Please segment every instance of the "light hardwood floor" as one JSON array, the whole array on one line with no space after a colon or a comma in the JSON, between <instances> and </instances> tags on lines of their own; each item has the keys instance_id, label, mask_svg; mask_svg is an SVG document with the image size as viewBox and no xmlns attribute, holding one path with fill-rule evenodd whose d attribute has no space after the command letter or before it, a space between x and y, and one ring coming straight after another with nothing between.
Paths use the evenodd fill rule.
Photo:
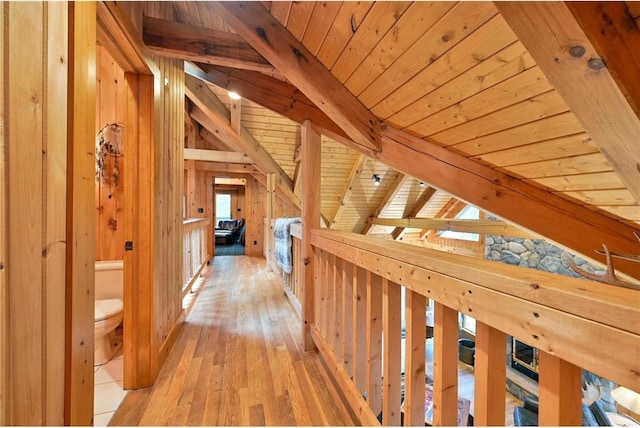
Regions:
<instances>
[{"instance_id":1,"label":"light hardwood floor","mask_svg":"<svg viewBox=\"0 0 640 428\"><path fill-rule=\"evenodd\" d=\"M110 424L131 426L144 425L254 425L300 425L331 426L354 425L344 406L333 400L322 364L317 354L303 352L300 337L300 319L284 294L278 278L266 269L265 259L239 256L235 257L217 257L185 301L187 316L180 336L163 367L154 386L130 392L112 418ZM459 395L473 401L473 368L459 363ZM432 375L433 339L426 343L427 375ZM513 408L518 402L507 393L506 425L511 425Z\"/></svg>"},{"instance_id":2,"label":"light hardwood floor","mask_svg":"<svg viewBox=\"0 0 640 428\"><path fill-rule=\"evenodd\" d=\"M322 364L317 354L303 352L300 342L299 320L274 274L267 271L264 259L241 257L216 257L202 282L191 305L181 334L165 363L153 387L130 392L111 420L110 425L255 425L353 425L351 421L344 421L340 408L333 401L320 372Z\"/></svg>"}]
</instances>

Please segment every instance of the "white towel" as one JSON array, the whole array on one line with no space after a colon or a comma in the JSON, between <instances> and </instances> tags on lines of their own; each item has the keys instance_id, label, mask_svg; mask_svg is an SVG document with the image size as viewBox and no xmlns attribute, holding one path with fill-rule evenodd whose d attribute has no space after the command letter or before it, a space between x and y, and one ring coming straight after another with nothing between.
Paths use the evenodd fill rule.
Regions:
<instances>
[{"instance_id":1,"label":"white towel","mask_svg":"<svg viewBox=\"0 0 640 428\"><path fill-rule=\"evenodd\" d=\"M275 242L275 257L278 264L286 273L291 273L292 269L292 250L291 252L292 242L290 232L290 225L293 223L301 223L301 218L295 218L282 217L275 219L273 231Z\"/></svg>"}]
</instances>

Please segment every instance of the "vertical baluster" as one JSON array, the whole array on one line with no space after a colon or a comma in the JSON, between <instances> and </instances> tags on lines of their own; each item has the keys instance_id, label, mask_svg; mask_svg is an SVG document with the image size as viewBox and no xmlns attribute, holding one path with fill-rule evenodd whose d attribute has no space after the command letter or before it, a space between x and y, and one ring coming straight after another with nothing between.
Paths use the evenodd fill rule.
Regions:
<instances>
[{"instance_id":1,"label":"vertical baluster","mask_svg":"<svg viewBox=\"0 0 640 428\"><path fill-rule=\"evenodd\" d=\"M326 307L326 328L323 334L333 353L335 349L335 335L334 312L334 294L335 284L337 280L337 273L336 265L340 257L331 254L329 260L328 284L327 284L325 305Z\"/></svg>"},{"instance_id":2,"label":"vertical baluster","mask_svg":"<svg viewBox=\"0 0 640 428\"><path fill-rule=\"evenodd\" d=\"M353 358L354 354L352 337L353 337L353 280L353 273L355 266L350 263L344 262L343 281L343 303L344 301L343 310L342 325L343 337L342 344L343 354L343 358L345 369L349 375L353 376Z\"/></svg>"},{"instance_id":3,"label":"vertical baluster","mask_svg":"<svg viewBox=\"0 0 640 428\"><path fill-rule=\"evenodd\" d=\"M367 285L367 312L366 316L367 322L366 346L367 356L366 382L367 398L370 407L377 416L381 412L382 391L382 363L381 359L382 345L382 277L368 272L369 279Z\"/></svg>"},{"instance_id":4,"label":"vertical baluster","mask_svg":"<svg viewBox=\"0 0 640 428\"><path fill-rule=\"evenodd\" d=\"M314 293L313 305L314 311L314 323L320 330L321 318L321 305L322 301L321 298L323 275L323 269L324 251L317 248L313 248L314 258L314 285L313 289ZM304 295L307 296L308 290L305 283Z\"/></svg>"},{"instance_id":5,"label":"vertical baluster","mask_svg":"<svg viewBox=\"0 0 640 428\"><path fill-rule=\"evenodd\" d=\"M367 271L363 269L354 266L354 282L353 305L353 332L354 354L353 358L354 376L354 380L359 390L364 393L366 387L366 340L364 332L366 332L366 304L367 282Z\"/></svg>"},{"instance_id":6,"label":"vertical baluster","mask_svg":"<svg viewBox=\"0 0 640 428\"><path fill-rule=\"evenodd\" d=\"M405 367L404 426L424 426L425 394L425 352L426 330L426 308L427 302L426 297L407 289L405 303L406 352Z\"/></svg>"},{"instance_id":7,"label":"vertical baluster","mask_svg":"<svg viewBox=\"0 0 640 428\"><path fill-rule=\"evenodd\" d=\"M505 426L505 395L506 373L506 358L505 354L506 334L484 323L476 321L475 354L475 363L474 367L475 381L474 425L483 426Z\"/></svg>"},{"instance_id":8,"label":"vertical baluster","mask_svg":"<svg viewBox=\"0 0 640 428\"><path fill-rule=\"evenodd\" d=\"M345 271L344 267L347 262L342 259L338 259L336 266L337 275L336 276L336 283L334 289L334 314L335 336L335 340L334 349L337 360L342 362L344 361L343 326L342 322L343 320L344 294L344 277Z\"/></svg>"},{"instance_id":9,"label":"vertical baluster","mask_svg":"<svg viewBox=\"0 0 640 428\"><path fill-rule=\"evenodd\" d=\"M400 385L401 359L401 286L383 278L382 282L383 286L383 368L384 372L383 377L383 424L387 426L399 426L401 421L400 408L400 398L401 394Z\"/></svg>"},{"instance_id":10,"label":"vertical baluster","mask_svg":"<svg viewBox=\"0 0 640 428\"><path fill-rule=\"evenodd\" d=\"M457 311L435 301L434 314L434 389L434 410L433 425L457 426L457 413L458 387L457 383L458 327L458 315Z\"/></svg>"},{"instance_id":11,"label":"vertical baluster","mask_svg":"<svg viewBox=\"0 0 640 428\"><path fill-rule=\"evenodd\" d=\"M546 352L539 350L539 416L538 425L543 426L582 426L581 407L581 389L582 373L581 368Z\"/></svg>"}]
</instances>

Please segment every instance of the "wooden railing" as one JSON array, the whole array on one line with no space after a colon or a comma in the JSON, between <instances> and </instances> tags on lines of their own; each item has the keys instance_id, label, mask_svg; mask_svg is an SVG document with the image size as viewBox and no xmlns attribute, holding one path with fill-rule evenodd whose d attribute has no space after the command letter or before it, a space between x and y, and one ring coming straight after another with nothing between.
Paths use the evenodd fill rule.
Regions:
<instances>
[{"instance_id":1,"label":"wooden railing","mask_svg":"<svg viewBox=\"0 0 640 428\"><path fill-rule=\"evenodd\" d=\"M183 289L183 296L187 294L200 273L211 257L207 252L207 230L209 223L208 219L193 218L184 220L183 225L183 270L184 274Z\"/></svg>"},{"instance_id":2,"label":"wooden railing","mask_svg":"<svg viewBox=\"0 0 640 428\"><path fill-rule=\"evenodd\" d=\"M402 411L404 425L423 425L425 421L425 324L425 309L429 299L434 301L434 339L432 391L433 425L456 425L458 397L458 312L476 318L474 425L503 425L505 421L506 338L508 334L540 349L539 374L540 425L581 425L581 368L638 391L640 380L640 292L589 281L431 250L344 232L316 229L310 232L314 255L314 324L311 330L312 338L361 424L375 426L381 413L383 425L401 425L401 395L404 399ZM401 288L405 289L405 356L402 362L401 341Z\"/></svg>"},{"instance_id":3,"label":"wooden railing","mask_svg":"<svg viewBox=\"0 0 640 428\"><path fill-rule=\"evenodd\" d=\"M284 271L279 267L275 258L275 239L270 239L271 252L265 248L265 255L272 270L277 273L281 280L285 292L299 315L301 315L301 304L302 294L301 275L302 245L301 241L302 237L302 225L299 223L290 224L290 234L292 238L292 271L288 273ZM273 224L276 220L272 220L270 229L266 227L266 220L265 223L265 232L273 234ZM271 253L271 258L268 257Z\"/></svg>"}]
</instances>

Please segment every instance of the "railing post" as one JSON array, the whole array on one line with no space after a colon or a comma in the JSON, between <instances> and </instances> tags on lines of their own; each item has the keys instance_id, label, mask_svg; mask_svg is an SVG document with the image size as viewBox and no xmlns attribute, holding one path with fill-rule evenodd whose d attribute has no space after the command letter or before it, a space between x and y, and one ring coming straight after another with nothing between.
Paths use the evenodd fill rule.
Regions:
<instances>
[{"instance_id":1,"label":"railing post","mask_svg":"<svg viewBox=\"0 0 640 428\"><path fill-rule=\"evenodd\" d=\"M303 224L302 231L302 283L304 288L302 306L302 329L303 345L305 350L311 350L315 348L310 330L315 318L314 313L314 264L313 249L311 243L311 229L320 227L320 193L321 140L320 136L313 128L311 122L306 120L301 127L301 173L302 185L301 206Z\"/></svg>"},{"instance_id":2,"label":"railing post","mask_svg":"<svg viewBox=\"0 0 640 428\"><path fill-rule=\"evenodd\" d=\"M387 426L399 426L401 421L400 406L400 398L401 394L400 387L401 357L401 353L400 349L401 345L401 289L400 285L391 282L383 277L383 332L384 336L383 347L383 419L382 423Z\"/></svg>"},{"instance_id":3,"label":"railing post","mask_svg":"<svg viewBox=\"0 0 640 428\"><path fill-rule=\"evenodd\" d=\"M581 399L582 395L581 387L582 375L581 368L543 351L539 351L539 416L538 425L543 426L578 426L582 425Z\"/></svg>"},{"instance_id":4,"label":"railing post","mask_svg":"<svg viewBox=\"0 0 640 428\"><path fill-rule=\"evenodd\" d=\"M433 425L440 426L457 426L457 413L458 391L457 379L458 331L458 312L436 301L434 309L434 362L433 366L434 380L434 410Z\"/></svg>"},{"instance_id":5,"label":"railing post","mask_svg":"<svg viewBox=\"0 0 640 428\"><path fill-rule=\"evenodd\" d=\"M367 293L367 327L366 340L367 364L366 381L367 401L373 411L376 415L381 411L382 395L381 374L382 364L381 360L382 344L382 280L380 276L368 272Z\"/></svg>"},{"instance_id":6,"label":"railing post","mask_svg":"<svg viewBox=\"0 0 640 428\"><path fill-rule=\"evenodd\" d=\"M366 389L366 380L365 363L366 353L365 349L366 341L364 334L366 331L366 303L367 281L367 271L361 268L354 266L354 285L352 301L353 307L353 366L354 372L353 374L355 383L361 392Z\"/></svg>"},{"instance_id":7,"label":"railing post","mask_svg":"<svg viewBox=\"0 0 640 428\"><path fill-rule=\"evenodd\" d=\"M505 400L506 366L505 350L506 346L506 334L486 324L476 321L475 381L475 403L474 426L505 426Z\"/></svg>"},{"instance_id":8,"label":"railing post","mask_svg":"<svg viewBox=\"0 0 640 428\"><path fill-rule=\"evenodd\" d=\"M425 418L425 352L426 330L426 309L427 301L426 297L406 288L405 311L406 344L405 359L405 389L404 426L424 426Z\"/></svg>"}]
</instances>

